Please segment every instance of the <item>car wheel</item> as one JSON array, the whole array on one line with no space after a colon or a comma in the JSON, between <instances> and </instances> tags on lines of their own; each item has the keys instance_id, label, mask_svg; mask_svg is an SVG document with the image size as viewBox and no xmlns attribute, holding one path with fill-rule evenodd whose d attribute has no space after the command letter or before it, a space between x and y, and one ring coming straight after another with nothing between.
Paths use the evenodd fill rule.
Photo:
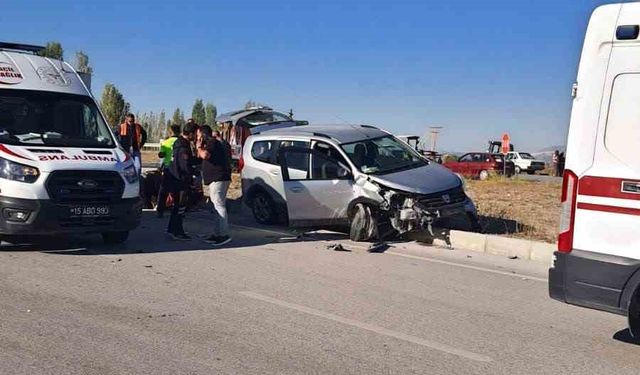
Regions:
<instances>
[{"instance_id":1,"label":"car wheel","mask_svg":"<svg viewBox=\"0 0 640 375\"><path fill-rule=\"evenodd\" d=\"M357 242L368 241L377 237L377 221L373 214L372 209L364 204L359 203L354 207L354 211L351 219L350 232L350 240Z\"/></svg>"},{"instance_id":2,"label":"car wheel","mask_svg":"<svg viewBox=\"0 0 640 375\"><path fill-rule=\"evenodd\" d=\"M516 166L515 169L515 174L518 175L521 173L521 168L518 166Z\"/></svg>"},{"instance_id":3,"label":"car wheel","mask_svg":"<svg viewBox=\"0 0 640 375\"><path fill-rule=\"evenodd\" d=\"M276 213L275 206L271 197L267 194L263 192L258 192L253 195L251 207L253 215L255 220L260 224L267 225L271 225L276 223Z\"/></svg>"},{"instance_id":4,"label":"car wheel","mask_svg":"<svg viewBox=\"0 0 640 375\"><path fill-rule=\"evenodd\" d=\"M479 174L479 179L483 181L488 179L489 175L489 172L485 170L481 170Z\"/></svg>"},{"instance_id":5,"label":"car wheel","mask_svg":"<svg viewBox=\"0 0 640 375\"><path fill-rule=\"evenodd\" d=\"M103 242L108 245L115 245L124 243L128 238L130 232L126 231L119 231L117 232L106 232L102 233Z\"/></svg>"},{"instance_id":6,"label":"car wheel","mask_svg":"<svg viewBox=\"0 0 640 375\"><path fill-rule=\"evenodd\" d=\"M530 175L534 175L535 173L535 171L528 171L527 174Z\"/></svg>"}]
</instances>

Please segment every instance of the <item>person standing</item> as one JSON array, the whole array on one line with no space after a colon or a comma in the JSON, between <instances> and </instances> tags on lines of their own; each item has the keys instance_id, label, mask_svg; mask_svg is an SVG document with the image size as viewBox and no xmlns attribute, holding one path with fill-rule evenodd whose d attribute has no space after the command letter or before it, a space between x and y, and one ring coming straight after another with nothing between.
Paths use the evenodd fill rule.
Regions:
<instances>
[{"instance_id":1,"label":"person standing","mask_svg":"<svg viewBox=\"0 0 640 375\"><path fill-rule=\"evenodd\" d=\"M558 170L559 166L559 151L557 150L555 150L552 156L552 169L553 167L552 174L554 176L559 176Z\"/></svg>"},{"instance_id":2,"label":"person standing","mask_svg":"<svg viewBox=\"0 0 640 375\"><path fill-rule=\"evenodd\" d=\"M161 142L159 155L162 159L161 174L162 172L162 182L159 189L156 207L156 213L159 218L163 217L166 206L166 201L169 193L165 186L164 180L168 174L168 169L171 165L173 157L173 146L175 142L180 136L181 129L179 125L173 125L170 127L171 131L171 136Z\"/></svg>"},{"instance_id":3,"label":"person standing","mask_svg":"<svg viewBox=\"0 0 640 375\"><path fill-rule=\"evenodd\" d=\"M125 117L125 121L120 125L118 133L120 143L126 152L130 154L133 159L139 176L141 174L142 165L141 158L141 150L147 139L147 133L141 125L135 121L135 117L132 113L128 113Z\"/></svg>"},{"instance_id":4,"label":"person standing","mask_svg":"<svg viewBox=\"0 0 640 375\"><path fill-rule=\"evenodd\" d=\"M194 156L192 150L192 142L195 140L196 128L194 124L186 124L183 129L182 134L173 144L173 159L167 171L166 176L163 181L168 192L172 195L173 201L173 206L167 230L174 240L190 240L191 238L185 232L183 226L183 220L186 209L188 190L191 185L193 176L193 164Z\"/></svg>"},{"instance_id":5,"label":"person standing","mask_svg":"<svg viewBox=\"0 0 640 375\"><path fill-rule=\"evenodd\" d=\"M202 171L203 181L208 187L210 199L214 207L213 213L214 217L213 233L204 240L215 246L221 246L230 242L228 219L226 204L226 196L231 180L231 167L226 148L220 140L212 136L210 126L203 129L205 141L203 145L198 151L198 155L202 160Z\"/></svg>"}]
</instances>

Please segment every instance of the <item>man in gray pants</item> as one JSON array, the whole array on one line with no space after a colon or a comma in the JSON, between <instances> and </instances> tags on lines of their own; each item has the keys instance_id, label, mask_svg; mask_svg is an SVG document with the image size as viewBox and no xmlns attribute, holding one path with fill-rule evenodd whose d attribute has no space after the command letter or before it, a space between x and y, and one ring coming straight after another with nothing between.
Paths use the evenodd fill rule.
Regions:
<instances>
[{"instance_id":1,"label":"man in gray pants","mask_svg":"<svg viewBox=\"0 0 640 375\"><path fill-rule=\"evenodd\" d=\"M226 196L231 180L231 165L228 157L226 148L221 141L212 136L210 127L206 126L201 129L204 135L206 140L198 151L198 155L202 160L202 174L204 184L208 185L210 199L214 207L214 219L213 232L205 241L215 246L221 246L230 242L228 219L226 204Z\"/></svg>"}]
</instances>

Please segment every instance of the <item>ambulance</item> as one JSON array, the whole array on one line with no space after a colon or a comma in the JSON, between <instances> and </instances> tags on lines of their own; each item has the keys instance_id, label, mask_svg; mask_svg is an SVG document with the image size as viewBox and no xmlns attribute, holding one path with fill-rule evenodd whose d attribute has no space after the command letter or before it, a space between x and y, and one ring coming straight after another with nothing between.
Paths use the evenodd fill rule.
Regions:
<instances>
[{"instance_id":1,"label":"ambulance","mask_svg":"<svg viewBox=\"0 0 640 375\"><path fill-rule=\"evenodd\" d=\"M141 204L139 196L139 178L132 159L118 144L88 87L74 68L65 62L38 56L43 47L0 42L0 239L9 242L21 242L32 236L61 236L90 233L101 234L106 244L122 243L127 239L129 232L138 226L141 218Z\"/></svg>"}]
</instances>

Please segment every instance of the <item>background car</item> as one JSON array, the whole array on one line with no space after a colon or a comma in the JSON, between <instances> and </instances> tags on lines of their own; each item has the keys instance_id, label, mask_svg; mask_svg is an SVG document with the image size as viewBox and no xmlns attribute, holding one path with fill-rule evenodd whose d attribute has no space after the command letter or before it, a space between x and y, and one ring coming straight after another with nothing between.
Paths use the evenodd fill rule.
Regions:
<instances>
[{"instance_id":1,"label":"background car","mask_svg":"<svg viewBox=\"0 0 640 375\"><path fill-rule=\"evenodd\" d=\"M544 161L535 159L530 153L522 152L509 152L506 157L506 160L514 163L515 167L515 174L519 174L525 172L531 175L538 171L544 170L546 166Z\"/></svg>"},{"instance_id":2,"label":"background car","mask_svg":"<svg viewBox=\"0 0 640 375\"><path fill-rule=\"evenodd\" d=\"M514 163L507 161L505 169L504 162L504 157L500 154L494 154L483 152L475 152L471 153L467 153L456 160L446 160L443 165L454 172L466 177L473 178L478 178L481 180L486 180L490 175L502 174L506 172L506 176L512 176L515 172L515 168Z\"/></svg>"}]
</instances>

